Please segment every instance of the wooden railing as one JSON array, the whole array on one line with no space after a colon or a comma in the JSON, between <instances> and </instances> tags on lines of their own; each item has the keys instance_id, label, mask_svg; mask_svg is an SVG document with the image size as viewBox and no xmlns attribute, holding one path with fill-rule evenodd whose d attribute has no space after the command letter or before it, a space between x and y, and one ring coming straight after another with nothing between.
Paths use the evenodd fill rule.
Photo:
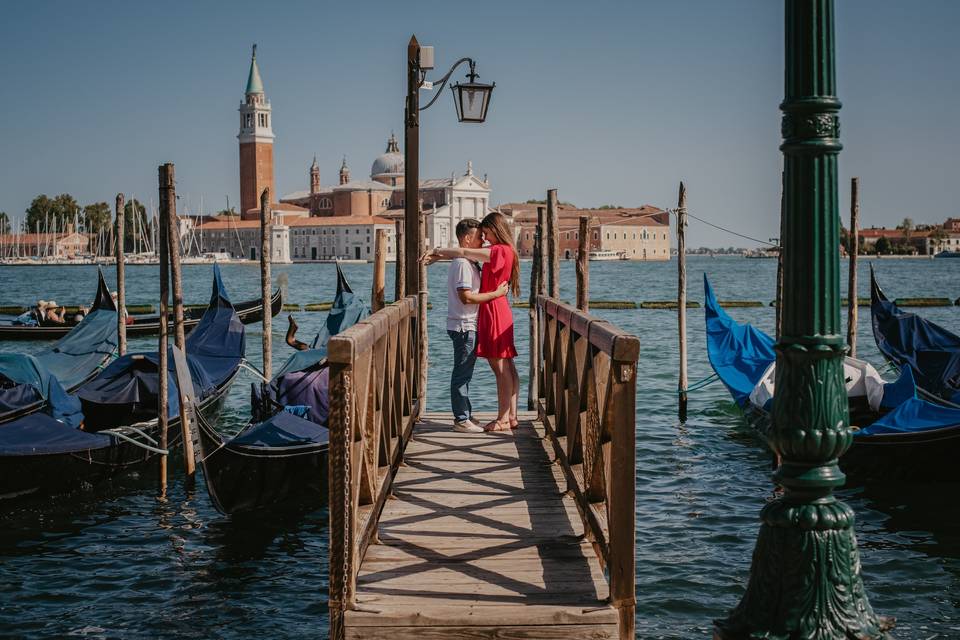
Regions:
<instances>
[{"instance_id":1,"label":"wooden railing","mask_svg":"<svg viewBox=\"0 0 960 640\"><path fill-rule=\"evenodd\" d=\"M542 294L536 301L542 344L537 409L566 477L568 491L574 496L588 537L608 575L610 592L609 601L619 612L621 638L633 638L635 625L635 429L636 375L640 341L609 323Z\"/></svg>"},{"instance_id":2,"label":"wooden railing","mask_svg":"<svg viewBox=\"0 0 960 640\"><path fill-rule=\"evenodd\" d=\"M330 340L328 346L330 410L328 480L330 525L329 606L332 638L342 638L344 612L355 607L356 580L367 546L376 539L379 516L421 408L415 393L417 347L416 340L417 298L410 296L388 306Z\"/></svg>"}]
</instances>

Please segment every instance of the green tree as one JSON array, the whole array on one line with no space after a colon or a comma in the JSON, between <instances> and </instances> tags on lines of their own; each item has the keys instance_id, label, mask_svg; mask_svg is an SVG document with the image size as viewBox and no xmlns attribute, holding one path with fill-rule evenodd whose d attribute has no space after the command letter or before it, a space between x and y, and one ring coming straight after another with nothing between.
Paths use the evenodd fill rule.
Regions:
<instances>
[{"instance_id":1,"label":"green tree","mask_svg":"<svg viewBox=\"0 0 960 640\"><path fill-rule=\"evenodd\" d=\"M929 237L934 247L934 251L938 252L941 250L942 242L948 237L942 226L934 226Z\"/></svg>"},{"instance_id":2,"label":"green tree","mask_svg":"<svg viewBox=\"0 0 960 640\"><path fill-rule=\"evenodd\" d=\"M0 234L7 234L11 233L11 226L9 218L7 212L0 211Z\"/></svg>"},{"instance_id":3,"label":"green tree","mask_svg":"<svg viewBox=\"0 0 960 640\"><path fill-rule=\"evenodd\" d=\"M76 200L69 194L61 194L52 199L43 194L34 198L26 211L25 226L30 232L60 232L66 228L66 224L73 222L80 208Z\"/></svg>"},{"instance_id":4,"label":"green tree","mask_svg":"<svg viewBox=\"0 0 960 640\"><path fill-rule=\"evenodd\" d=\"M134 199L127 202L124 207L124 251L132 251L134 248L134 237L138 238L137 243L138 249L144 247L144 237L149 238L151 231L147 219L145 207L138 200ZM138 224L134 224L136 220L140 220Z\"/></svg>"},{"instance_id":5,"label":"green tree","mask_svg":"<svg viewBox=\"0 0 960 640\"><path fill-rule=\"evenodd\" d=\"M86 205L83 209L83 215L87 232L96 234L110 229L112 225L112 215L110 206L105 202L99 202Z\"/></svg>"},{"instance_id":6,"label":"green tree","mask_svg":"<svg viewBox=\"0 0 960 640\"><path fill-rule=\"evenodd\" d=\"M890 242L885 236L881 236L875 244L875 247L877 255L881 255L886 254L890 252L892 247Z\"/></svg>"},{"instance_id":7,"label":"green tree","mask_svg":"<svg viewBox=\"0 0 960 640\"><path fill-rule=\"evenodd\" d=\"M623 209L624 207L620 205L606 204L602 205L597 208L601 210L616 209Z\"/></svg>"},{"instance_id":8,"label":"green tree","mask_svg":"<svg viewBox=\"0 0 960 640\"><path fill-rule=\"evenodd\" d=\"M232 207L228 209L222 209L215 214L218 216L237 216L238 214L235 209Z\"/></svg>"},{"instance_id":9,"label":"green tree","mask_svg":"<svg viewBox=\"0 0 960 640\"><path fill-rule=\"evenodd\" d=\"M897 227L903 231L903 235L905 242L909 243L912 233L914 229L914 221L908 217L903 219L902 223Z\"/></svg>"}]
</instances>

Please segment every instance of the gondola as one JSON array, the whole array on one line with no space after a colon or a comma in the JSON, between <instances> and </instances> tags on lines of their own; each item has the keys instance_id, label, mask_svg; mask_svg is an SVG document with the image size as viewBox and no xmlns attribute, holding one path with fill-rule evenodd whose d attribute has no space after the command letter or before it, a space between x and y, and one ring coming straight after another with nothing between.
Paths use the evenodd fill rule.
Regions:
<instances>
[{"instance_id":1,"label":"gondola","mask_svg":"<svg viewBox=\"0 0 960 640\"><path fill-rule=\"evenodd\" d=\"M117 346L117 310L101 273L98 269L98 289L91 312L66 335L51 346L34 354L0 353L0 425L51 406L58 414L79 412L79 404L67 395L95 376L115 354Z\"/></svg>"},{"instance_id":2,"label":"gondola","mask_svg":"<svg viewBox=\"0 0 960 640\"><path fill-rule=\"evenodd\" d=\"M941 404L960 406L960 337L940 326L913 313L905 312L885 296L878 283L871 266L871 301L872 331L878 348L887 359L902 369L906 367L911 370L916 380L919 393L928 400Z\"/></svg>"},{"instance_id":3,"label":"gondola","mask_svg":"<svg viewBox=\"0 0 960 640\"><path fill-rule=\"evenodd\" d=\"M0 321L0 340L43 340L60 338L70 332L74 324L30 326L12 324L12 321ZM159 315L129 315L130 321L125 328L128 337L155 335L159 333ZM234 308L242 324L250 324L262 320L262 302L258 299L237 304ZM187 333L198 325L205 312L205 308L186 308L184 312L184 328ZM271 299L271 315L275 316L282 310L282 289L277 289ZM170 315L171 325L174 318Z\"/></svg>"},{"instance_id":4,"label":"gondola","mask_svg":"<svg viewBox=\"0 0 960 640\"><path fill-rule=\"evenodd\" d=\"M852 445L839 462L846 473L859 479L906 477L916 480L957 479L955 462L960 453L960 410L936 405L916 397L916 389L910 369L906 367L895 382L885 382L868 362L845 357L844 371L853 435ZM709 360L714 370L746 417L749 424L767 441L771 430L771 412L774 399L774 339L749 324L736 323L720 306L706 276L704 276L706 333Z\"/></svg>"},{"instance_id":5,"label":"gondola","mask_svg":"<svg viewBox=\"0 0 960 640\"><path fill-rule=\"evenodd\" d=\"M157 416L158 352L131 353L117 359L68 398L78 400L83 410L66 416L57 415L55 410L34 413L0 426L0 500L30 494L70 491L86 483L91 484L143 464L158 454L159 426ZM238 374L244 354L244 329L225 291L219 270L215 265L211 301L200 322L185 342L192 387L197 390L199 413L211 418L220 410L229 387ZM181 441L178 393L171 358L169 366L171 384L168 389L168 449L173 450Z\"/></svg>"},{"instance_id":6,"label":"gondola","mask_svg":"<svg viewBox=\"0 0 960 640\"><path fill-rule=\"evenodd\" d=\"M348 328L369 314L369 307L353 292L337 264L337 295L325 323L308 350L297 352L287 360L270 382L259 389L254 385L251 422L233 438L223 439L202 416L199 420L200 450L204 479L214 506L223 514L249 513L268 508L309 508L318 506L326 497L328 442L327 422L328 406L328 389L327 342L330 337Z\"/></svg>"}]
</instances>

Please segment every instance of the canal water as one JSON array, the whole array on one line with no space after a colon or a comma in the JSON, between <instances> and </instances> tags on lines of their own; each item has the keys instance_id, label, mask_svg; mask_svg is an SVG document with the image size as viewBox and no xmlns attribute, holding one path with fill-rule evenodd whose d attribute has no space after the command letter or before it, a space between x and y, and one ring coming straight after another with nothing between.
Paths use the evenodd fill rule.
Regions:
<instances>
[{"instance_id":1,"label":"canal water","mask_svg":"<svg viewBox=\"0 0 960 640\"><path fill-rule=\"evenodd\" d=\"M127 477L93 489L79 487L73 494L2 507L0 514L0 637L176 638L324 638L327 626L327 510L287 519L232 521L214 511L201 482L194 492L183 487L181 467L174 465L168 501L154 498L154 477ZM676 417L677 339L675 311L635 310L595 312L641 338L637 412L637 638L709 638L712 620L725 615L743 594L762 505L773 496L771 456L748 430L719 382L691 395L688 421L681 425ZM846 488L840 493L855 510L864 581L875 611L898 618L897 638L960 638L960 483L935 485L900 482ZM73 304L89 299L95 289L94 267L0 267L0 304L28 304L39 298ZM774 296L775 260L693 257L689 258L690 299L702 301L701 274L708 273L720 299L771 301ZM591 262L592 299L663 300L676 297L676 263ZM888 296L960 296L960 260L882 260L874 263ZM428 270L433 307L430 317L429 410L446 410L450 352L445 330L445 265ZM286 300L300 304L331 300L336 286L332 264L274 266L274 276L286 290ZM689 312L690 375L692 382L711 374L704 343L703 311ZM237 301L257 297L259 272L256 265L225 265L223 271L229 294ZM158 298L157 266L128 267L128 300L150 304ZM235 383L219 425L223 432L236 432L247 418L248 379ZM204 303L209 295L211 267L187 265L184 278L187 303ZM472 395L478 409L494 409L493 377L479 362ZM879 366L883 362L871 338L868 308L863 307L859 325L859 354ZM733 317L773 332L773 308L731 309ZM519 368L526 389L527 310L516 309ZM355 290L368 295L372 271L370 265L346 265L344 269ZM924 315L960 332L960 307L924 309ZM274 363L290 355L282 340L287 322L284 314L274 319ZM302 337L313 336L323 318L323 313L296 313ZM259 365L260 325L247 326L247 350L250 361ZM573 263L561 265L561 297L575 299ZM861 262L860 296L868 296L868 262ZM132 340L131 349L155 349L155 338ZM2 343L0 349L38 349L39 343ZM529 281L530 262L521 267L523 281Z\"/></svg>"}]
</instances>

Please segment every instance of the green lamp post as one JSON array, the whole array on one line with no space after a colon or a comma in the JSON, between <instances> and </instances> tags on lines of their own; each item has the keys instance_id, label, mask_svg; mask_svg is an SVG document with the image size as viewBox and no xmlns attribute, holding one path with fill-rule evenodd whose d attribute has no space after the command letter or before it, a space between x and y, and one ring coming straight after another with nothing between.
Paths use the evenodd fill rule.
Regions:
<instances>
[{"instance_id":1,"label":"green lamp post","mask_svg":"<svg viewBox=\"0 0 960 640\"><path fill-rule=\"evenodd\" d=\"M776 389L770 444L782 460L773 477L784 493L764 507L745 596L726 619L715 621L718 639L845 639L870 640L883 637L891 622L874 615L861 580L853 511L832 494L845 480L837 459L849 448L852 440L843 371L845 345L840 323L838 181L839 128L834 59L834 12L832 0L785 0L785 98L781 106L785 184L783 230L783 297L782 334L777 344Z\"/></svg>"}]
</instances>

